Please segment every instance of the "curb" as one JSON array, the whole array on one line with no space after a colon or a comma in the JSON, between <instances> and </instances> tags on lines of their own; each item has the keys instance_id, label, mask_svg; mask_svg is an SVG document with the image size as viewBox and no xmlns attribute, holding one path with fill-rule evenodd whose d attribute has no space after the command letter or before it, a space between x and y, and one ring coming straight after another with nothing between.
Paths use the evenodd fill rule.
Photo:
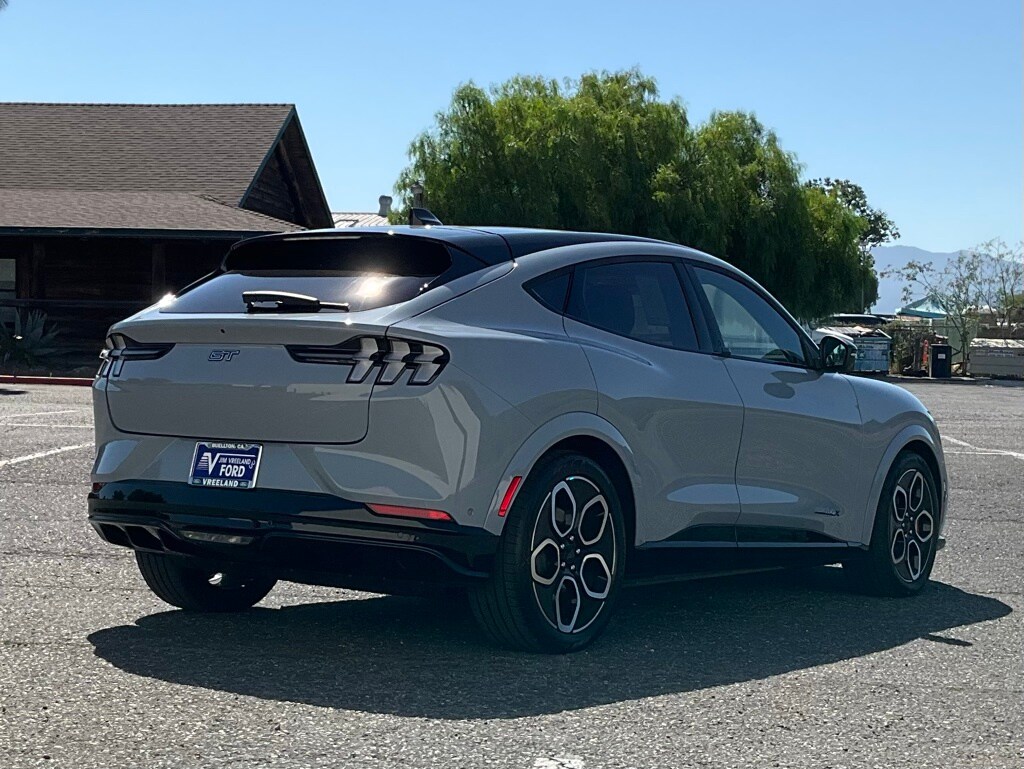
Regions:
<instances>
[{"instance_id":1,"label":"curb","mask_svg":"<svg viewBox=\"0 0 1024 769\"><path fill-rule=\"evenodd\" d=\"M92 386L94 382L94 378L74 377L55 377L0 375L0 384L16 384L82 386Z\"/></svg>"},{"instance_id":2,"label":"curb","mask_svg":"<svg viewBox=\"0 0 1024 769\"><path fill-rule=\"evenodd\" d=\"M1024 387L1024 380L964 377L954 377L942 379L938 379L927 377L920 377L888 375L880 379L897 385L908 384L919 384L945 386L951 385L956 386L988 386L1016 388Z\"/></svg>"}]
</instances>

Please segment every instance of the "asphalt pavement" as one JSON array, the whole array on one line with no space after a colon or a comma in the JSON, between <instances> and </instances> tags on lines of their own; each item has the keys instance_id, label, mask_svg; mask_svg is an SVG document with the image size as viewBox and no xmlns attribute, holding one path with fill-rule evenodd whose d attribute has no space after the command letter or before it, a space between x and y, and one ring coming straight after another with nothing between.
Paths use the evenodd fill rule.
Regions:
<instances>
[{"instance_id":1,"label":"asphalt pavement","mask_svg":"<svg viewBox=\"0 0 1024 769\"><path fill-rule=\"evenodd\" d=\"M943 432L952 487L948 540L926 592L911 600L867 598L847 591L839 568L738 577L630 590L602 640L584 653L555 658L506 652L489 646L459 606L282 583L251 613L204 617L171 610L146 590L129 551L102 543L85 520L92 438L89 388L0 385L0 769L27 767L510 767L579 769L593 767L1024 767L1024 388L917 383L907 385L932 410Z\"/></svg>"}]
</instances>

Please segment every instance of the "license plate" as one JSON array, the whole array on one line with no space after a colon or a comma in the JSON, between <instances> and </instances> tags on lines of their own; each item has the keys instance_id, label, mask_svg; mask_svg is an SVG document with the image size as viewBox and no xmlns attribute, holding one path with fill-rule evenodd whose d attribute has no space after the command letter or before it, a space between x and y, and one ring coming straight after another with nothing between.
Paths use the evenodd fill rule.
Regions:
<instances>
[{"instance_id":1,"label":"license plate","mask_svg":"<svg viewBox=\"0 0 1024 769\"><path fill-rule=\"evenodd\" d=\"M249 489L255 487L261 456L262 446L257 444L211 442L199 442L196 446L189 481L191 485L222 488Z\"/></svg>"}]
</instances>

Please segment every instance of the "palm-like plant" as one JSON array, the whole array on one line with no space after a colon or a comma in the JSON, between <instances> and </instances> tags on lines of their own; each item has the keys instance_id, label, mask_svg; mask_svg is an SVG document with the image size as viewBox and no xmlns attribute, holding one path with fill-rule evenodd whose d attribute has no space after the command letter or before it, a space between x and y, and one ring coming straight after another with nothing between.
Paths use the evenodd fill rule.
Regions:
<instances>
[{"instance_id":1,"label":"palm-like plant","mask_svg":"<svg viewBox=\"0 0 1024 769\"><path fill-rule=\"evenodd\" d=\"M59 351L55 343L59 331L54 325L49 325L45 312L33 311L24 316L19 312L15 314L12 324L0 323L0 365L9 366L13 370L20 366L29 367L38 365Z\"/></svg>"}]
</instances>

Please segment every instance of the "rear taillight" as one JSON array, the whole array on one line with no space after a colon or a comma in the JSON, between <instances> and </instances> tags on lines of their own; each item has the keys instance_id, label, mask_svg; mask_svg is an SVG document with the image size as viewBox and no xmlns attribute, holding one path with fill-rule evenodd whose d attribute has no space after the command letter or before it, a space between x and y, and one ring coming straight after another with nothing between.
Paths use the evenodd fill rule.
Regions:
<instances>
[{"instance_id":1,"label":"rear taillight","mask_svg":"<svg viewBox=\"0 0 1024 769\"><path fill-rule=\"evenodd\" d=\"M407 382L412 385L428 385L438 376L450 358L448 351L440 346L427 343L403 339L363 336L332 346L308 346L288 345L287 349L292 358L299 362L351 366L346 381L350 383L362 383L372 376L378 384L396 384L406 370L412 371Z\"/></svg>"},{"instance_id":2,"label":"rear taillight","mask_svg":"<svg viewBox=\"0 0 1024 769\"><path fill-rule=\"evenodd\" d=\"M120 376L124 363L128 360L155 360L164 356L174 347L174 343L144 343L138 342L120 333L114 333L107 337L104 348L99 355L102 362L97 376L102 377L108 375L115 377Z\"/></svg>"}]
</instances>

